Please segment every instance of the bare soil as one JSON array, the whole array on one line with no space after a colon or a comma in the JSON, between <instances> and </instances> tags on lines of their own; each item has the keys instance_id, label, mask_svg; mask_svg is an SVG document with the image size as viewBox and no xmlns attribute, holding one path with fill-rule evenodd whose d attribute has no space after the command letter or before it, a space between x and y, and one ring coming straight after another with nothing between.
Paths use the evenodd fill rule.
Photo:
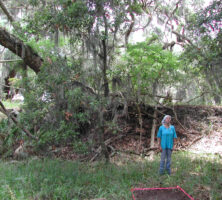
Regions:
<instances>
[{"instance_id":1,"label":"bare soil","mask_svg":"<svg viewBox=\"0 0 222 200\"><path fill-rule=\"evenodd\" d=\"M137 190L133 191L133 194L135 198L135 200L167 200L165 199L174 200L190 200L190 198L180 190L178 189L159 189L157 190Z\"/></svg>"},{"instance_id":2,"label":"bare soil","mask_svg":"<svg viewBox=\"0 0 222 200\"><path fill-rule=\"evenodd\" d=\"M208 125L209 133L202 138L190 147L189 150L195 153L215 154L219 154L222 158L222 116L218 117L210 117L208 118L210 121L211 122L209 126Z\"/></svg>"}]
</instances>

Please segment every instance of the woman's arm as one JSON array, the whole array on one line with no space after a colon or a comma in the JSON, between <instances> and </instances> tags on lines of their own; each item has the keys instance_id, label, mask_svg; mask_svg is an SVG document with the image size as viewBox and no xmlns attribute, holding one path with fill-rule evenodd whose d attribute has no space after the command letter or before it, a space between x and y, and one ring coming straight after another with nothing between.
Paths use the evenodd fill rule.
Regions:
<instances>
[{"instance_id":1,"label":"woman's arm","mask_svg":"<svg viewBox=\"0 0 222 200\"><path fill-rule=\"evenodd\" d=\"M177 136L176 131L174 125L173 127L173 146L172 150L175 150L175 143Z\"/></svg>"},{"instance_id":2,"label":"woman's arm","mask_svg":"<svg viewBox=\"0 0 222 200\"><path fill-rule=\"evenodd\" d=\"M172 150L175 150L175 144L176 138L174 138L173 141L173 145Z\"/></svg>"},{"instance_id":3,"label":"woman's arm","mask_svg":"<svg viewBox=\"0 0 222 200\"><path fill-rule=\"evenodd\" d=\"M162 153L161 142L162 133L162 129L160 126L157 134L158 147Z\"/></svg>"}]
</instances>

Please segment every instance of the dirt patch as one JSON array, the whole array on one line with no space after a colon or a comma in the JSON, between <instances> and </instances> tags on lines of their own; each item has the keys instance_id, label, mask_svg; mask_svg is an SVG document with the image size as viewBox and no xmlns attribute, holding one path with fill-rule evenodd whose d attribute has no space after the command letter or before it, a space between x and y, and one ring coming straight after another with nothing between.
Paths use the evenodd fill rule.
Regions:
<instances>
[{"instance_id":1,"label":"dirt patch","mask_svg":"<svg viewBox=\"0 0 222 200\"><path fill-rule=\"evenodd\" d=\"M217 117L213 116L215 117L210 117L208 118L210 121L211 122L208 127L209 131L209 134L206 135L193 145L191 147L189 150L192 152L197 153L203 153L220 154L218 155L222 156L222 128L221 130L222 124L222 117ZM207 129L206 127L205 130Z\"/></svg>"},{"instance_id":2,"label":"dirt patch","mask_svg":"<svg viewBox=\"0 0 222 200\"><path fill-rule=\"evenodd\" d=\"M190 200L190 199L184 192L179 189L160 189L156 190L135 190L133 191L134 199L137 200L164 200L168 199L173 200Z\"/></svg>"}]
</instances>

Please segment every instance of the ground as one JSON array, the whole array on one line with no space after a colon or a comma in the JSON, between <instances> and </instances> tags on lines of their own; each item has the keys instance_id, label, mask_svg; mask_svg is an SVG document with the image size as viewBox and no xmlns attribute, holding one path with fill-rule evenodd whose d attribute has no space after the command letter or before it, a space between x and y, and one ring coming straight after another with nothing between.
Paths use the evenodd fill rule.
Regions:
<instances>
[{"instance_id":1,"label":"ground","mask_svg":"<svg viewBox=\"0 0 222 200\"><path fill-rule=\"evenodd\" d=\"M204 137L196 143L189 148L189 151L196 153L214 154L219 154L222 158L222 129L219 131L213 131L208 135Z\"/></svg>"},{"instance_id":2,"label":"ground","mask_svg":"<svg viewBox=\"0 0 222 200\"><path fill-rule=\"evenodd\" d=\"M184 192L179 189L159 189L155 190L137 190L133 191L133 196L134 200L166 200L166 196L168 200L190 200L190 199Z\"/></svg>"}]
</instances>

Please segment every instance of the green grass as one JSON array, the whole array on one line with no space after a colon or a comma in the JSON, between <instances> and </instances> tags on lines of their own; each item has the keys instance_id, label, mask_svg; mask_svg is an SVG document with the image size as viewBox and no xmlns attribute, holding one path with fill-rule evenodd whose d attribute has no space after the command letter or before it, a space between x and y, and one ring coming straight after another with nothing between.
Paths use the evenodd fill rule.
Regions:
<instances>
[{"instance_id":1,"label":"green grass","mask_svg":"<svg viewBox=\"0 0 222 200\"><path fill-rule=\"evenodd\" d=\"M0 200L10 200L8 199L19 200L79 200L101 198L105 198L108 200L128 200L132 199L130 189L134 187L166 187L178 185L195 198L203 200L208 199L218 200L222 198L222 167L220 158L211 156L205 157L185 152L173 153L172 174L171 176L166 175L158 176L159 160L159 155L152 161L145 161L141 162L131 161L126 162L122 165L112 164L107 165L101 162L93 163L85 163L47 159L41 160L29 160L16 163L4 162L0 162Z\"/></svg>"}]
</instances>

